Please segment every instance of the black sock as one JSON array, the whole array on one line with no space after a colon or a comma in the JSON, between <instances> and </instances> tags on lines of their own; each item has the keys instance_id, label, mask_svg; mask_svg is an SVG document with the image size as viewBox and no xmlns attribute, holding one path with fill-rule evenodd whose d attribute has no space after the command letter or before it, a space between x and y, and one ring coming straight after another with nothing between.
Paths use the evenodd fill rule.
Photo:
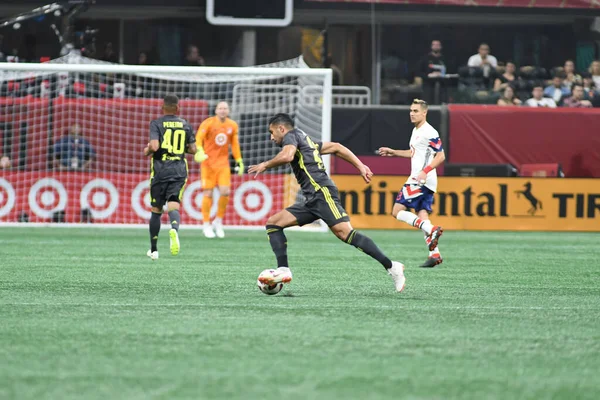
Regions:
<instances>
[{"instance_id":1,"label":"black sock","mask_svg":"<svg viewBox=\"0 0 600 400\"><path fill-rule=\"evenodd\" d=\"M158 237L161 226L161 214L152 212L149 224L149 228L151 241L151 252L157 251L157 245Z\"/></svg>"},{"instance_id":2,"label":"black sock","mask_svg":"<svg viewBox=\"0 0 600 400\"><path fill-rule=\"evenodd\" d=\"M178 231L180 224L180 215L179 210L171 210L167 212L169 213L168 214L172 229L174 229Z\"/></svg>"},{"instance_id":3,"label":"black sock","mask_svg":"<svg viewBox=\"0 0 600 400\"><path fill-rule=\"evenodd\" d=\"M346 239L345 242L357 248L370 256L375 259L379 262L387 269L391 268L392 262L377 246L373 241L373 240L366 236L355 230L352 230Z\"/></svg>"},{"instance_id":4,"label":"black sock","mask_svg":"<svg viewBox=\"0 0 600 400\"><path fill-rule=\"evenodd\" d=\"M266 228L270 244L274 253L275 253L277 260L277 267L288 267L287 250L287 240L282 228L276 225L267 225Z\"/></svg>"}]
</instances>

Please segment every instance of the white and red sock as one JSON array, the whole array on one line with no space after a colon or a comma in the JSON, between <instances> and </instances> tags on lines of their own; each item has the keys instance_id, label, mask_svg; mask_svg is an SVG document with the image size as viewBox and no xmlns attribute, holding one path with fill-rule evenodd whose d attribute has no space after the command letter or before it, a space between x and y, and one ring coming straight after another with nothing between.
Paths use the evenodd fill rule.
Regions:
<instances>
[{"instance_id":1,"label":"white and red sock","mask_svg":"<svg viewBox=\"0 0 600 400\"><path fill-rule=\"evenodd\" d=\"M428 235L432 233L433 226L429 220L423 220L413 213L408 211L400 211L397 215L397 219L410 225L417 228L421 229L424 233Z\"/></svg>"}]
</instances>

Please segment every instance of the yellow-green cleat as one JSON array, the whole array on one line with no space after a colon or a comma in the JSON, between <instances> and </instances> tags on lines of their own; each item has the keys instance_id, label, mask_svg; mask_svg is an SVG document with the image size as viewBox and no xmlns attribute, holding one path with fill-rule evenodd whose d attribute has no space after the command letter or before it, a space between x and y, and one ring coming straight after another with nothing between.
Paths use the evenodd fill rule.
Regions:
<instances>
[{"instance_id":1,"label":"yellow-green cleat","mask_svg":"<svg viewBox=\"0 0 600 400\"><path fill-rule=\"evenodd\" d=\"M170 250L172 255L175 256L179 254L180 248L180 244L178 236L178 233L176 229L170 229L169 233L170 239Z\"/></svg>"}]
</instances>

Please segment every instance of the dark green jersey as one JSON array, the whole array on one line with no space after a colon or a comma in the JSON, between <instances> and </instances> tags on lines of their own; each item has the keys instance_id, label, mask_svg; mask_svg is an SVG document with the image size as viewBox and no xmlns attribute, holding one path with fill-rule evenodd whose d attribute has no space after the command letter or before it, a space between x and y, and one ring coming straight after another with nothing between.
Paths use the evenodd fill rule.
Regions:
<instances>
[{"instance_id":1,"label":"dark green jersey","mask_svg":"<svg viewBox=\"0 0 600 400\"><path fill-rule=\"evenodd\" d=\"M282 143L282 147L288 145L293 145L297 148L294 158L290 164L305 197L311 197L323 187L335 187L335 185L328 175L320 155L322 143L313 141L306 133L299 129L293 129L284 136Z\"/></svg>"},{"instance_id":2,"label":"dark green jersey","mask_svg":"<svg viewBox=\"0 0 600 400\"><path fill-rule=\"evenodd\" d=\"M188 171L185 157L185 153L189 145L195 143L195 139L192 128L186 120L174 115L166 115L158 119L154 120L150 124L150 140L158 140L159 144L158 150L153 154L151 162L151 176L154 181L175 181L187 178Z\"/></svg>"}]
</instances>

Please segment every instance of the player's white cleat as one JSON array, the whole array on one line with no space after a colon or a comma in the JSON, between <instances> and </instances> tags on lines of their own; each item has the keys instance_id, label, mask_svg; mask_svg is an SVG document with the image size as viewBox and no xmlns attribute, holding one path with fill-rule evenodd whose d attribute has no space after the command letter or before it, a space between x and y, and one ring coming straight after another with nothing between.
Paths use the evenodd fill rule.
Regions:
<instances>
[{"instance_id":1,"label":"player's white cleat","mask_svg":"<svg viewBox=\"0 0 600 400\"><path fill-rule=\"evenodd\" d=\"M172 255L175 256L179 254L180 248L180 244L178 236L178 233L176 229L170 229L169 233L170 239L170 250Z\"/></svg>"},{"instance_id":2,"label":"player's white cleat","mask_svg":"<svg viewBox=\"0 0 600 400\"><path fill-rule=\"evenodd\" d=\"M214 221L213 222L213 226L216 237L220 238L224 238L225 236L222 223L220 220L216 220Z\"/></svg>"},{"instance_id":3,"label":"player's white cleat","mask_svg":"<svg viewBox=\"0 0 600 400\"><path fill-rule=\"evenodd\" d=\"M158 251L151 252L153 251L149 250L148 249L147 256L153 261L159 259L159 255Z\"/></svg>"},{"instance_id":4,"label":"player's white cleat","mask_svg":"<svg viewBox=\"0 0 600 400\"><path fill-rule=\"evenodd\" d=\"M203 233L205 237L210 239L216 237L215 233L213 230L212 226L209 224L205 223L203 227Z\"/></svg>"},{"instance_id":5,"label":"player's white cleat","mask_svg":"<svg viewBox=\"0 0 600 400\"><path fill-rule=\"evenodd\" d=\"M268 276L261 276L258 280L262 283L270 286L274 285L278 283L290 283L292 280L292 274L290 269L286 267L278 267L272 275Z\"/></svg>"},{"instance_id":6,"label":"player's white cleat","mask_svg":"<svg viewBox=\"0 0 600 400\"><path fill-rule=\"evenodd\" d=\"M402 292L405 286L406 279L404 275L404 266L401 262L392 261L392 268L388 269L388 273L394 281L395 287L398 292Z\"/></svg>"}]
</instances>

